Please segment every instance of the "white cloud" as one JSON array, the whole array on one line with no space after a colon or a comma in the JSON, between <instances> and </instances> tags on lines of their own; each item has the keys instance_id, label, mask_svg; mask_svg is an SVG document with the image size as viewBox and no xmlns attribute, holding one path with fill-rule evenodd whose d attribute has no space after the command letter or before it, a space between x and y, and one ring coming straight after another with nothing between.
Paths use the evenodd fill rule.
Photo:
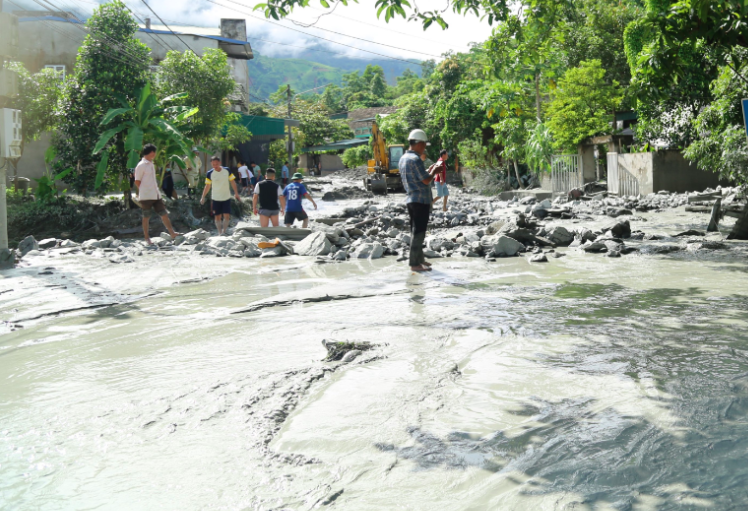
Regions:
<instances>
[{"instance_id":1,"label":"white cloud","mask_svg":"<svg viewBox=\"0 0 748 511\"><path fill-rule=\"evenodd\" d=\"M376 18L375 0L361 0L346 7L341 5L331 14L319 17L326 10L315 0L309 8L295 10L291 18L302 23L311 23L319 18L315 26L307 28L295 25L289 20L272 23L264 18L263 12L251 10L261 0L215 0L220 6L205 0L192 1L182 0L147 0L149 4L167 24L218 28L221 18L244 18L247 22L248 37L253 47L266 55L278 57L296 56L308 48L320 49L366 60L380 58L366 50L390 57L421 60L438 56L447 51L467 51L471 42L482 42L490 36L491 30L488 24L472 15L462 17L449 12L445 16L450 26L446 32L434 25L424 32L420 24L397 18L387 23ZM90 0L55 0L54 4L87 16L97 4ZM154 24L159 22L141 1L127 0L127 5L142 18L150 17ZM22 0L12 0L26 5L28 9L40 9L39 5ZM296 29L311 35L306 35L290 29ZM336 34L322 29L332 30L340 34ZM368 41L347 37L354 36ZM334 42L324 41L319 36Z\"/></svg>"}]
</instances>

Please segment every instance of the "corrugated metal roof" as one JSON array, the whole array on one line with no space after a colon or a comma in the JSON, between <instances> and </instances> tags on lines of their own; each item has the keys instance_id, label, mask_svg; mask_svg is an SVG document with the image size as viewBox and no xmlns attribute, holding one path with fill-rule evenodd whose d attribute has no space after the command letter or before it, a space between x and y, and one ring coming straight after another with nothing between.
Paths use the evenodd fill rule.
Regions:
<instances>
[{"instance_id":1,"label":"corrugated metal roof","mask_svg":"<svg viewBox=\"0 0 748 511\"><path fill-rule=\"evenodd\" d=\"M285 135L285 120L276 118L256 116L242 114L240 122L243 125L253 134L253 138L258 137L268 137L283 138Z\"/></svg>"},{"instance_id":2,"label":"corrugated metal roof","mask_svg":"<svg viewBox=\"0 0 748 511\"><path fill-rule=\"evenodd\" d=\"M304 148L302 149L302 153L325 151L345 150L346 149L366 144L369 142L367 137L367 139L350 139L334 142L328 144Z\"/></svg>"}]
</instances>

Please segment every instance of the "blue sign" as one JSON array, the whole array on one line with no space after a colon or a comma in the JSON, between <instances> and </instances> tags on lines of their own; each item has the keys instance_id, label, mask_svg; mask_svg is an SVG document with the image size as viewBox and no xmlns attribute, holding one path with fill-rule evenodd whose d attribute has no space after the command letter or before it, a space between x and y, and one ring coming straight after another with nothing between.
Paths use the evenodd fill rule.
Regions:
<instances>
[{"instance_id":1,"label":"blue sign","mask_svg":"<svg viewBox=\"0 0 748 511\"><path fill-rule=\"evenodd\" d=\"M748 135L748 99L742 99L741 102L742 109L744 122L744 126L746 133L747 137Z\"/></svg>"}]
</instances>

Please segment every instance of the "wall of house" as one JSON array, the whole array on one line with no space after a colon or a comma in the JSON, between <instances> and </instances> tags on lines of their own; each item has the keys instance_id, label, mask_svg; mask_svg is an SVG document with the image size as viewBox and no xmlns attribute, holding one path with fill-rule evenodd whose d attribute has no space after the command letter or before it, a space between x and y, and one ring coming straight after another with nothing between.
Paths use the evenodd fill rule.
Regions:
<instances>
[{"instance_id":1,"label":"wall of house","mask_svg":"<svg viewBox=\"0 0 748 511\"><path fill-rule=\"evenodd\" d=\"M635 177L639 183L639 194L644 195L655 192L653 176L653 153L629 153L625 154L618 154L618 162L619 172L627 172Z\"/></svg>"},{"instance_id":2,"label":"wall of house","mask_svg":"<svg viewBox=\"0 0 748 511\"><path fill-rule=\"evenodd\" d=\"M653 153L654 177L654 192L663 190L680 193L698 191L702 191L707 188L719 186L720 181L717 173L700 170L695 163L690 163L685 159L680 151L670 150Z\"/></svg>"},{"instance_id":3,"label":"wall of house","mask_svg":"<svg viewBox=\"0 0 748 511\"><path fill-rule=\"evenodd\" d=\"M34 189L37 183L32 179L37 179L43 176L46 171L45 160L45 153L51 143L51 133L43 133L38 140L27 143L24 145L22 157L18 160L18 176L28 178L32 180L30 184ZM7 176L12 177L12 171L9 171Z\"/></svg>"},{"instance_id":4,"label":"wall of house","mask_svg":"<svg viewBox=\"0 0 748 511\"><path fill-rule=\"evenodd\" d=\"M640 194L645 195L661 191L676 192L680 193L698 191L702 191L707 188L719 186L720 182L718 175L698 169L696 165L688 162L683 156L681 152L676 150L669 150L649 153L640 153L618 154L618 160L619 170L628 172L638 179Z\"/></svg>"}]
</instances>

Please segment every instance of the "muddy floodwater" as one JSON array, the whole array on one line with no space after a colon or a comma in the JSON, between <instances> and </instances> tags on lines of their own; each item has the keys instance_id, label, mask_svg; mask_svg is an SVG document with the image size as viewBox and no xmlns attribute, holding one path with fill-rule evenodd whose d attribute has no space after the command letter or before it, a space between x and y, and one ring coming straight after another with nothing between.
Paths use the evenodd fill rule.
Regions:
<instances>
[{"instance_id":1,"label":"muddy floodwater","mask_svg":"<svg viewBox=\"0 0 748 511\"><path fill-rule=\"evenodd\" d=\"M454 258L435 260L433 273L415 276L393 258L318 265L311 258L235 259L172 253L142 257L124 266L80 255L32 258L25 266L0 275L0 509L17 510L301 510L323 508L354 510L738 510L748 508L748 261L745 250L736 249L608 258L571 249L547 264L531 264L523 257L497 260ZM671 211L641 215L648 221L631 225L647 232L671 233L704 226L705 217ZM325 362L324 339L377 344L350 363ZM349 296L345 299L292 304L300 299ZM258 304L251 313L234 312Z\"/></svg>"}]
</instances>

